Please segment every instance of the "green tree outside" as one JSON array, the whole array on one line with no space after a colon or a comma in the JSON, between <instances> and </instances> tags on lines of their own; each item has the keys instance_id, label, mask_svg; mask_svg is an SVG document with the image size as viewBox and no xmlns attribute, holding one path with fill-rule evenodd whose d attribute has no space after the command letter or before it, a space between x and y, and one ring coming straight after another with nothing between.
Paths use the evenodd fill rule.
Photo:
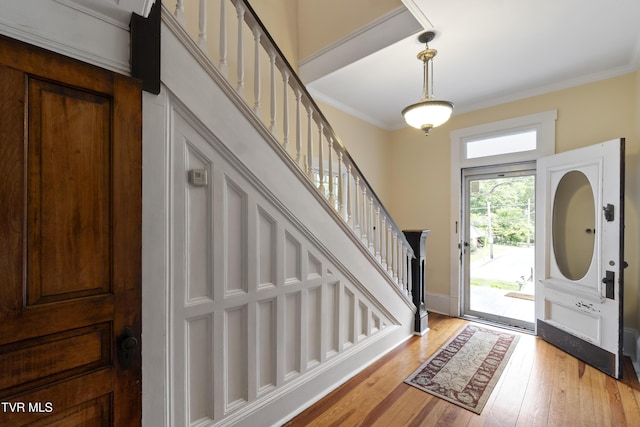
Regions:
<instances>
[{"instance_id":1,"label":"green tree outside","mask_svg":"<svg viewBox=\"0 0 640 427\"><path fill-rule=\"evenodd\" d=\"M493 243L512 246L526 245L534 243L535 191L535 176L530 176L474 180L470 182L470 223L485 237L478 237L476 244L481 245L490 244L493 236Z\"/></svg>"}]
</instances>

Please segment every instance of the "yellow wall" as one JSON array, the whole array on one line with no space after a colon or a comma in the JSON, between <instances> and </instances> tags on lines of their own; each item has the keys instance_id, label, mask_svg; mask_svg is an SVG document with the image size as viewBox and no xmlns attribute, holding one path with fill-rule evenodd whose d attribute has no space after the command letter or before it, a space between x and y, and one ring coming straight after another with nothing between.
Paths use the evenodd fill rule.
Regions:
<instances>
[{"instance_id":1,"label":"yellow wall","mask_svg":"<svg viewBox=\"0 0 640 427\"><path fill-rule=\"evenodd\" d=\"M298 0L249 0L250 5L254 10L292 67L297 71L299 59L298 52L299 48L298 23Z\"/></svg>"},{"instance_id":2,"label":"yellow wall","mask_svg":"<svg viewBox=\"0 0 640 427\"><path fill-rule=\"evenodd\" d=\"M401 0L298 0L299 16L299 58L304 59L321 49L341 39L402 5Z\"/></svg>"},{"instance_id":3,"label":"yellow wall","mask_svg":"<svg viewBox=\"0 0 640 427\"><path fill-rule=\"evenodd\" d=\"M555 109L559 112L556 127L556 153L621 137L626 137L626 230L625 251L629 266L626 271L625 298L625 326L636 328L639 323L638 263L639 257L638 209L640 202L639 156L640 130L638 123L640 96L640 71L622 76L473 112L453 116L448 123L432 131L428 138L414 129L406 128L393 132L391 142L393 149L389 150L390 188L402 188L406 190L389 192L389 210L395 221L403 228L431 229L428 243L427 292L450 295L450 234L453 233L450 206L451 193L450 188L450 131L484 123Z\"/></svg>"}]
</instances>

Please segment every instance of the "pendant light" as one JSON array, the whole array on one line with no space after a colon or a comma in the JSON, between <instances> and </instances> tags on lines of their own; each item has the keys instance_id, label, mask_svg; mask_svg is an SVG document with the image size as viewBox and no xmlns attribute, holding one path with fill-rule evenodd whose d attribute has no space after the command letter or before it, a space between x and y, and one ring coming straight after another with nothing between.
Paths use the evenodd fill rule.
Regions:
<instances>
[{"instance_id":1,"label":"pendant light","mask_svg":"<svg viewBox=\"0 0 640 427\"><path fill-rule=\"evenodd\" d=\"M435 32L429 31L420 35L418 39L421 43L425 43L425 49L418 53L417 58L423 62L424 72L424 92L422 100L405 108L402 113L406 122L411 126L418 129L422 129L427 136L432 128L442 125L450 118L454 106L452 102L434 99L433 90L433 58L437 55L437 50L428 48L428 44L435 36Z\"/></svg>"}]
</instances>

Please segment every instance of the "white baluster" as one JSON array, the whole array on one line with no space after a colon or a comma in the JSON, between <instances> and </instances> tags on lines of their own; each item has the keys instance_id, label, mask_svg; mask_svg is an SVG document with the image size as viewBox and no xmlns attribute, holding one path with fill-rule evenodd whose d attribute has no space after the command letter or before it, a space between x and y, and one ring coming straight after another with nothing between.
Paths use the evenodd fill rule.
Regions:
<instances>
[{"instance_id":1,"label":"white baluster","mask_svg":"<svg viewBox=\"0 0 640 427\"><path fill-rule=\"evenodd\" d=\"M382 260L381 256L380 237L380 206L377 206L375 212L374 231L373 229L374 237L375 257L380 263Z\"/></svg>"},{"instance_id":2,"label":"white baluster","mask_svg":"<svg viewBox=\"0 0 640 427\"><path fill-rule=\"evenodd\" d=\"M393 249L392 226L391 224L387 224L387 270L388 272L392 277L393 273Z\"/></svg>"},{"instance_id":3,"label":"white baluster","mask_svg":"<svg viewBox=\"0 0 640 427\"><path fill-rule=\"evenodd\" d=\"M381 250L381 262L382 266L386 271L387 267L387 232L386 221L386 217L383 213L381 220L381 225L380 230L381 240L380 244Z\"/></svg>"},{"instance_id":4,"label":"white baluster","mask_svg":"<svg viewBox=\"0 0 640 427\"><path fill-rule=\"evenodd\" d=\"M374 211L373 208L373 198L369 196L368 203L369 201L368 214L368 223L369 225L367 231L368 236L369 250L375 255L374 238L374 230L375 226L373 220Z\"/></svg>"},{"instance_id":5,"label":"white baluster","mask_svg":"<svg viewBox=\"0 0 640 427\"><path fill-rule=\"evenodd\" d=\"M227 56L227 40L226 17L226 4L227 0L220 0L220 24L219 57L219 68L224 77L227 77L228 73Z\"/></svg>"},{"instance_id":6,"label":"white baluster","mask_svg":"<svg viewBox=\"0 0 640 427\"><path fill-rule=\"evenodd\" d=\"M403 290L406 294L404 279L403 273L404 275L404 269L403 262L404 258L402 256L402 248L403 250L401 237L402 236L398 235L397 247L398 255L398 283Z\"/></svg>"},{"instance_id":7,"label":"white baluster","mask_svg":"<svg viewBox=\"0 0 640 427\"><path fill-rule=\"evenodd\" d=\"M353 228L357 236L360 237L360 217L359 213L360 209L359 196L360 191L359 180L360 180L359 176L355 176L355 186L354 190L355 194L354 205L354 226Z\"/></svg>"},{"instance_id":8,"label":"white baluster","mask_svg":"<svg viewBox=\"0 0 640 427\"><path fill-rule=\"evenodd\" d=\"M410 277L408 273L408 255L407 257L408 252L406 247L402 246L402 257L403 263L402 261L403 273L403 282L405 286L407 295L410 296L411 294L411 288L409 284Z\"/></svg>"},{"instance_id":9,"label":"white baluster","mask_svg":"<svg viewBox=\"0 0 640 427\"><path fill-rule=\"evenodd\" d=\"M407 280L407 285L409 296L412 297L413 289L413 277L411 269L411 266L412 258L407 248L406 252L406 256L407 276L406 274Z\"/></svg>"},{"instance_id":10,"label":"white baluster","mask_svg":"<svg viewBox=\"0 0 640 427\"><path fill-rule=\"evenodd\" d=\"M207 28L206 5L206 0L199 0L199 31L198 44L200 48L206 52L208 52L207 33Z\"/></svg>"},{"instance_id":11,"label":"white baluster","mask_svg":"<svg viewBox=\"0 0 640 427\"><path fill-rule=\"evenodd\" d=\"M354 229L354 224L352 214L352 204L353 204L351 188L351 163L347 167L347 193L346 202L347 218L347 222L352 229Z\"/></svg>"},{"instance_id":12,"label":"white baluster","mask_svg":"<svg viewBox=\"0 0 640 427\"><path fill-rule=\"evenodd\" d=\"M319 124L319 164L318 168L319 176L319 184L318 188L323 197L327 197L325 195L326 190L324 184L324 172L323 149L323 134L324 126L321 121Z\"/></svg>"},{"instance_id":13,"label":"white baluster","mask_svg":"<svg viewBox=\"0 0 640 427\"><path fill-rule=\"evenodd\" d=\"M332 158L333 146L333 139L330 135L327 137L328 149L328 154L329 170L328 174L329 188L329 196L328 201L331 206L335 209L334 183L333 168Z\"/></svg>"},{"instance_id":14,"label":"white baluster","mask_svg":"<svg viewBox=\"0 0 640 427\"><path fill-rule=\"evenodd\" d=\"M314 181L312 160L313 150L312 144L313 144L312 134L313 112L311 105L307 106L308 124L308 129L307 152L307 175L312 182Z\"/></svg>"},{"instance_id":15,"label":"white baluster","mask_svg":"<svg viewBox=\"0 0 640 427\"><path fill-rule=\"evenodd\" d=\"M338 207L339 213L342 219L346 220L345 214L344 197L344 192L343 185L344 185L342 173L343 151L342 153L341 149L338 153Z\"/></svg>"},{"instance_id":16,"label":"white baluster","mask_svg":"<svg viewBox=\"0 0 640 427\"><path fill-rule=\"evenodd\" d=\"M184 4L183 0L177 0L176 5L175 12L174 10L174 15L177 20L183 27L185 26L184 13Z\"/></svg>"},{"instance_id":17,"label":"white baluster","mask_svg":"<svg viewBox=\"0 0 640 427\"><path fill-rule=\"evenodd\" d=\"M270 62L270 127L270 131L273 135L277 137L276 120L276 77L275 79L276 67L275 65L276 61L276 54L273 50L269 52Z\"/></svg>"},{"instance_id":18,"label":"white baluster","mask_svg":"<svg viewBox=\"0 0 640 427\"><path fill-rule=\"evenodd\" d=\"M244 7L242 2L237 2L236 4L238 27L238 31L237 38L238 36L237 51L237 86L236 90L240 96L244 99L245 97L244 70L244 56L243 33L243 29L244 15L246 11Z\"/></svg>"},{"instance_id":19,"label":"white baluster","mask_svg":"<svg viewBox=\"0 0 640 427\"><path fill-rule=\"evenodd\" d=\"M301 109L301 100L302 94L299 88L296 91L296 156L295 158L296 164L302 168L301 161L301 140L302 136Z\"/></svg>"},{"instance_id":20,"label":"white baluster","mask_svg":"<svg viewBox=\"0 0 640 427\"><path fill-rule=\"evenodd\" d=\"M254 40L255 44L254 59L254 106L253 110L258 117L262 116L261 115L261 85L260 56L260 52L261 48L260 45L261 33L259 27L256 26L253 30Z\"/></svg>"},{"instance_id":21,"label":"white baluster","mask_svg":"<svg viewBox=\"0 0 640 427\"><path fill-rule=\"evenodd\" d=\"M362 195L362 199L361 232L361 240L367 247L368 229L368 212L367 205L368 207L367 198L367 189L366 184L363 184Z\"/></svg>"},{"instance_id":22,"label":"white baluster","mask_svg":"<svg viewBox=\"0 0 640 427\"><path fill-rule=\"evenodd\" d=\"M288 100L288 93L290 74L286 69L283 73L283 145L284 149L288 152L289 142L289 123Z\"/></svg>"},{"instance_id":23,"label":"white baluster","mask_svg":"<svg viewBox=\"0 0 640 427\"><path fill-rule=\"evenodd\" d=\"M402 251L403 247L402 242L401 235L398 234L397 245L398 268L398 282L402 288L404 286L404 282L403 271L404 273L403 264Z\"/></svg>"},{"instance_id":24,"label":"white baluster","mask_svg":"<svg viewBox=\"0 0 640 427\"><path fill-rule=\"evenodd\" d=\"M394 231L393 233L392 250L392 261L393 279L397 284L398 282L398 261L397 246L398 248L397 242L398 240L397 235Z\"/></svg>"}]
</instances>

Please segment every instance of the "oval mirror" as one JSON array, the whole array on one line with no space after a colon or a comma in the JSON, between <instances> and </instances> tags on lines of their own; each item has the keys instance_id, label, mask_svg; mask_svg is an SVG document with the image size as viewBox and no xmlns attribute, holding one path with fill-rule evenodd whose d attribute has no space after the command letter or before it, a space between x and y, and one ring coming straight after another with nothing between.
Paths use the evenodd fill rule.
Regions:
<instances>
[{"instance_id":1,"label":"oval mirror","mask_svg":"<svg viewBox=\"0 0 640 427\"><path fill-rule=\"evenodd\" d=\"M581 171L571 171L563 176L558 184L554 198L552 225L553 246L557 265L564 276L570 280L579 280L587 274L593 258L595 239L595 203L592 189L587 177Z\"/></svg>"}]
</instances>

